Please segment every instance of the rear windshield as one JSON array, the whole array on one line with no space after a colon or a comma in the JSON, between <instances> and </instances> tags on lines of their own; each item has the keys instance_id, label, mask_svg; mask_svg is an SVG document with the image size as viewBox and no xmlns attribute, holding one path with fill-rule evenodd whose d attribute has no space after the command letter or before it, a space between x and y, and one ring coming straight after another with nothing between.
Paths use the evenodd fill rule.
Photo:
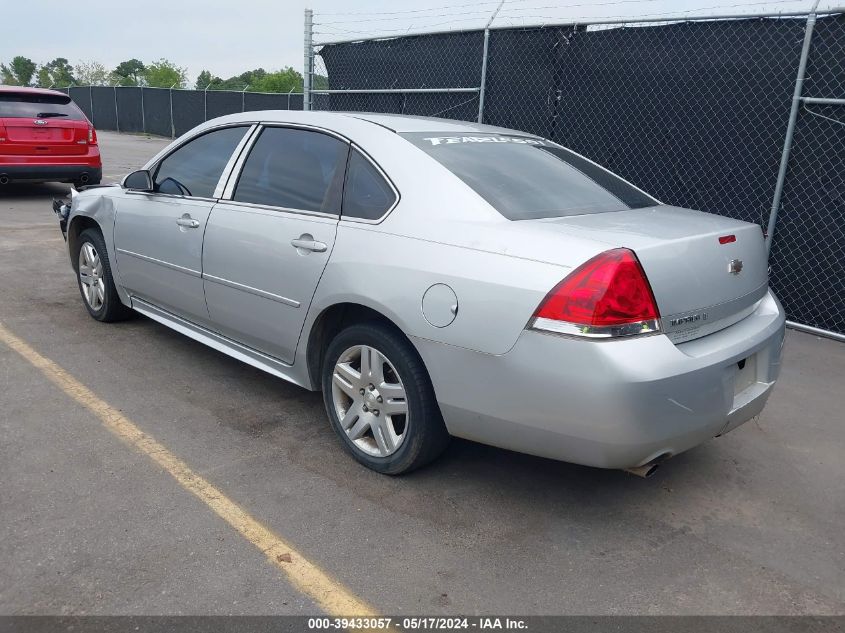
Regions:
<instances>
[{"instance_id":1,"label":"rear windshield","mask_svg":"<svg viewBox=\"0 0 845 633\"><path fill-rule=\"evenodd\" d=\"M76 120L85 120L84 114L68 96L60 95L9 93L0 92L0 117L15 118L58 118Z\"/></svg>"},{"instance_id":2,"label":"rear windshield","mask_svg":"<svg viewBox=\"0 0 845 633\"><path fill-rule=\"evenodd\" d=\"M509 220L522 220L591 214L654 206L659 202L618 177L578 155L550 141L528 137L486 134L476 134L469 136L439 135L435 133L405 133L404 137L434 158L460 178Z\"/></svg>"}]
</instances>

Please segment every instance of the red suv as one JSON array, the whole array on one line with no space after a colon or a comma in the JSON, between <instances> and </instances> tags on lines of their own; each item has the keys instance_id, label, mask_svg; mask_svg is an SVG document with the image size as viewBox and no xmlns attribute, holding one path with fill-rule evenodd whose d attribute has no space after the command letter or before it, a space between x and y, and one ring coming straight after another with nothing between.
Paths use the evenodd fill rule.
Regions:
<instances>
[{"instance_id":1,"label":"red suv","mask_svg":"<svg viewBox=\"0 0 845 633\"><path fill-rule=\"evenodd\" d=\"M13 181L47 181L72 182L77 186L99 184L102 176L102 164L95 130L79 107L64 93L51 90L0 85L0 186Z\"/></svg>"}]
</instances>

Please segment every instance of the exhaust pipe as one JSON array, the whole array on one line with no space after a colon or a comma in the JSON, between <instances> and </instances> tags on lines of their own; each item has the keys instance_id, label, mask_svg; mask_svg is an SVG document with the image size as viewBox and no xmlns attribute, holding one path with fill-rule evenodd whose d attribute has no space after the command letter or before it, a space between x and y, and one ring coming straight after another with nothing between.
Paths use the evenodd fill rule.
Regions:
<instances>
[{"instance_id":1,"label":"exhaust pipe","mask_svg":"<svg viewBox=\"0 0 845 633\"><path fill-rule=\"evenodd\" d=\"M0 174L0 185L4 185L8 184L10 180L8 175L4 174Z\"/></svg>"},{"instance_id":2,"label":"exhaust pipe","mask_svg":"<svg viewBox=\"0 0 845 633\"><path fill-rule=\"evenodd\" d=\"M643 478L647 478L654 474L659 467L659 463L651 462L651 463L636 467L623 469L629 473Z\"/></svg>"},{"instance_id":3,"label":"exhaust pipe","mask_svg":"<svg viewBox=\"0 0 845 633\"><path fill-rule=\"evenodd\" d=\"M89 179L89 175L86 173L81 174L79 181L83 184L83 185L88 183Z\"/></svg>"}]
</instances>

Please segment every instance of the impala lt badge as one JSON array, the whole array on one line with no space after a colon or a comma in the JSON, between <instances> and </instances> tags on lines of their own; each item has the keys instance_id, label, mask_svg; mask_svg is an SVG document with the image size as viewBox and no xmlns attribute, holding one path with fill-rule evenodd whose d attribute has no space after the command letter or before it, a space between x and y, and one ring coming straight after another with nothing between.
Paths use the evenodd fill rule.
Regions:
<instances>
[{"instance_id":1,"label":"impala lt badge","mask_svg":"<svg viewBox=\"0 0 845 633\"><path fill-rule=\"evenodd\" d=\"M670 327L676 327L689 324L694 323L701 321L706 321L708 317L707 313L697 313L669 320Z\"/></svg>"},{"instance_id":2,"label":"impala lt badge","mask_svg":"<svg viewBox=\"0 0 845 633\"><path fill-rule=\"evenodd\" d=\"M739 275L743 268L743 264L742 260L738 259L734 259L730 261L728 269L731 274L735 275Z\"/></svg>"},{"instance_id":3,"label":"impala lt badge","mask_svg":"<svg viewBox=\"0 0 845 633\"><path fill-rule=\"evenodd\" d=\"M34 122L35 125L44 126L42 125L47 125L48 122L46 120L40 119L35 119Z\"/></svg>"}]
</instances>

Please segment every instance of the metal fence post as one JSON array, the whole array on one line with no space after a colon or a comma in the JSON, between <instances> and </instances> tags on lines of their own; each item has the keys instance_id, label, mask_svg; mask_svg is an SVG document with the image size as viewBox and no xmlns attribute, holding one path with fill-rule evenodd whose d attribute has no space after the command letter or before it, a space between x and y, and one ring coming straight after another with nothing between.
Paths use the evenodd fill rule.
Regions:
<instances>
[{"instance_id":1,"label":"metal fence post","mask_svg":"<svg viewBox=\"0 0 845 633\"><path fill-rule=\"evenodd\" d=\"M173 113L173 87L178 84L174 83L169 90L169 101L171 125L171 138L174 139L175 137L175 125Z\"/></svg>"},{"instance_id":2,"label":"metal fence post","mask_svg":"<svg viewBox=\"0 0 845 633\"><path fill-rule=\"evenodd\" d=\"M207 110L207 91L211 84L211 82L205 87L204 92L204 121L208 121Z\"/></svg>"},{"instance_id":3,"label":"metal fence post","mask_svg":"<svg viewBox=\"0 0 845 633\"><path fill-rule=\"evenodd\" d=\"M145 118L144 97L143 86L140 87L141 103L142 126L142 132L146 134Z\"/></svg>"},{"instance_id":4,"label":"metal fence post","mask_svg":"<svg viewBox=\"0 0 845 633\"><path fill-rule=\"evenodd\" d=\"M307 111L311 109L311 96L313 65L313 10L305 8L304 42L304 57L303 80L303 110Z\"/></svg>"},{"instance_id":5,"label":"metal fence post","mask_svg":"<svg viewBox=\"0 0 845 633\"><path fill-rule=\"evenodd\" d=\"M242 95L242 112L245 112L245 93L250 86L251 85L247 84L241 93Z\"/></svg>"},{"instance_id":6,"label":"metal fence post","mask_svg":"<svg viewBox=\"0 0 845 633\"><path fill-rule=\"evenodd\" d=\"M477 119L478 123L483 123L484 107L485 103L486 81L488 58L490 32L488 27L484 31L483 52L480 83L479 98L478 115Z\"/></svg>"},{"instance_id":7,"label":"metal fence post","mask_svg":"<svg viewBox=\"0 0 845 633\"><path fill-rule=\"evenodd\" d=\"M89 97L91 116L91 124L96 127L94 116L93 90L93 86L89 85Z\"/></svg>"},{"instance_id":8,"label":"metal fence post","mask_svg":"<svg viewBox=\"0 0 845 633\"><path fill-rule=\"evenodd\" d=\"M117 96L117 86L114 86L114 101L115 109L116 127L116 131L120 133L119 118L119 110Z\"/></svg>"},{"instance_id":9,"label":"metal fence post","mask_svg":"<svg viewBox=\"0 0 845 633\"><path fill-rule=\"evenodd\" d=\"M771 208L767 229L766 245L768 254L771 250L787 172L801 99L807 64L816 18L816 13L820 0L815 0L813 7L807 19L805 34L798 67L794 91L776 185Z\"/></svg>"},{"instance_id":10,"label":"metal fence post","mask_svg":"<svg viewBox=\"0 0 845 633\"><path fill-rule=\"evenodd\" d=\"M498 13L504 4L504 0L501 0L490 17L484 29L483 51L481 73L480 82L478 115L477 119L478 123L483 123L484 106L485 100L486 84L489 50L490 28Z\"/></svg>"}]
</instances>

